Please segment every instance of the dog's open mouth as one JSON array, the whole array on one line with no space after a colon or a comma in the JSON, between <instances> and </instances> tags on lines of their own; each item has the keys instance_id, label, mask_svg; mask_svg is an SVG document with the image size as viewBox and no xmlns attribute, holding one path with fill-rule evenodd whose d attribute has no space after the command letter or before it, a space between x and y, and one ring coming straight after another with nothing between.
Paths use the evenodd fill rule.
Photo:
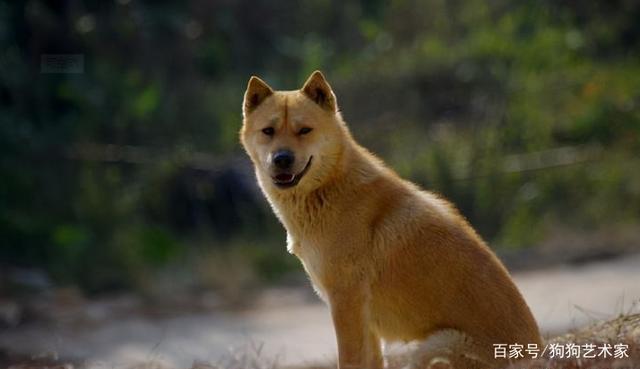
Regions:
<instances>
[{"instance_id":1,"label":"dog's open mouth","mask_svg":"<svg viewBox=\"0 0 640 369\"><path fill-rule=\"evenodd\" d=\"M298 184L301 179L307 172L311 164L313 156L311 156L302 171L297 174L287 173L281 173L276 175L272 177L275 185L281 188L287 188L292 187Z\"/></svg>"}]
</instances>

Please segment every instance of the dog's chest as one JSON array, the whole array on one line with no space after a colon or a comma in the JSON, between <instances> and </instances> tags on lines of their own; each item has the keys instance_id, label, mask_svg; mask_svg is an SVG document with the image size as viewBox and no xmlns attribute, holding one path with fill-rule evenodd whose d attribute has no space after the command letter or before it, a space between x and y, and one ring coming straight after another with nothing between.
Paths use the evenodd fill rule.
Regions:
<instances>
[{"instance_id":1,"label":"dog's chest","mask_svg":"<svg viewBox=\"0 0 640 369\"><path fill-rule=\"evenodd\" d=\"M312 242L303 240L301 241L293 241L291 250L300 260L316 292L322 300L327 301L327 295L325 283L325 271L327 263L326 256L322 252L320 247ZM288 234L288 242L291 237Z\"/></svg>"}]
</instances>

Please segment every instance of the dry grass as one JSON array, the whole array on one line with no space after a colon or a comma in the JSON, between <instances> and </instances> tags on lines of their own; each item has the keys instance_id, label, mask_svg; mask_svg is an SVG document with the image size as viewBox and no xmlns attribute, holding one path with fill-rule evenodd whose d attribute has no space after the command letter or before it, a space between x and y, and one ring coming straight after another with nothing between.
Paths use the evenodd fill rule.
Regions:
<instances>
[{"instance_id":1,"label":"dry grass","mask_svg":"<svg viewBox=\"0 0 640 369\"><path fill-rule=\"evenodd\" d=\"M612 345L623 343L629 346L628 353L629 357L624 359L609 358L581 359L553 359L547 358L525 361L520 361L506 369L640 369L640 314L622 316L614 320L598 323L578 331L550 339L547 343L568 344L568 343L601 345L608 343ZM279 363L277 358L266 359L262 353L262 344L250 343L245 346L232 351L217 362L195 362L190 369L285 369ZM61 369L92 368L81 363L77 363L60 360L54 356L40 358L16 358L12 361L16 364L9 364L7 369ZM122 369L172 369L155 362L145 362L131 365ZM401 368L405 360L400 357L390 357L390 369ZM289 369L317 369L334 368L335 365L322 366L307 366L303 368L286 368Z\"/></svg>"},{"instance_id":2,"label":"dry grass","mask_svg":"<svg viewBox=\"0 0 640 369\"><path fill-rule=\"evenodd\" d=\"M600 346L607 343L613 345L621 343L628 345L628 358L620 359L611 357L607 358L584 359L540 359L519 363L511 368L535 369L640 369L640 314L620 316L614 320L598 323L576 332L550 339L548 343L566 344L570 343L581 344L593 344Z\"/></svg>"}]
</instances>

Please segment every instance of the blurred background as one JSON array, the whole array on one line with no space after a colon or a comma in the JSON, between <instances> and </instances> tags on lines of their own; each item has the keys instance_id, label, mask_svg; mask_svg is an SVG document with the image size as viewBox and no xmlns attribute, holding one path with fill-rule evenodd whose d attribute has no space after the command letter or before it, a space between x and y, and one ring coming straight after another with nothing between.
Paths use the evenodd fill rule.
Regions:
<instances>
[{"instance_id":1,"label":"blurred background","mask_svg":"<svg viewBox=\"0 0 640 369\"><path fill-rule=\"evenodd\" d=\"M548 272L569 273L570 268L607 260L634 264L602 264L588 286L606 280L618 286L640 279L640 172L640 5L636 0L594 1L484 1L404 0L272 2L264 0L114 1L0 1L0 333L0 350L3 356L65 350L66 346L90 345L99 324L140 316L166 320L184 317L196 328L219 311L212 329L219 328L236 318L219 315L255 309L256 304L315 304L316 299L296 289L309 290L300 263L285 251L285 235L256 186L251 166L238 142L242 96L249 76L258 75L276 89L297 89L314 69L322 69L332 85L344 116L356 138L405 177L452 200L513 271L543 296L563 277ZM92 326L86 337L68 345L59 330L70 326L70 332ZM143 330L129 323L129 333L111 332L118 342ZM638 288L621 293L624 306L640 296ZM251 335L254 330L230 325L227 332ZM90 356L97 352L89 348L68 356ZM567 328L567 324L549 328L549 333ZM57 332L51 340L42 332ZM313 314L300 319L316 322ZM589 298L604 300L594 291Z\"/></svg>"}]
</instances>

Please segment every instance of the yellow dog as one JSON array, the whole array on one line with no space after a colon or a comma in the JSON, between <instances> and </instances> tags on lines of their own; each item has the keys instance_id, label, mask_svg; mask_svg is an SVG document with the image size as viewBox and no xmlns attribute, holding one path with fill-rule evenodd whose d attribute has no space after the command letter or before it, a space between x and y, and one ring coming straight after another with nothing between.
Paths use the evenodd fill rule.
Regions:
<instances>
[{"instance_id":1,"label":"yellow dog","mask_svg":"<svg viewBox=\"0 0 640 369\"><path fill-rule=\"evenodd\" d=\"M322 74L316 70L299 91L275 91L256 76L250 79L244 98L241 140L254 165L259 185L287 232L287 249L301 260L317 292L330 307L337 337L339 368L383 368L381 341L422 341L421 349L412 364L429 364L434 358L444 358L455 368L481 368L505 365L493 358L493 344L541 344L541 338L534 318L504 266L454 207L445 200L402 179L379 159L355 142L338 110L335 95Z\"/></svg>"}]
</instances>

